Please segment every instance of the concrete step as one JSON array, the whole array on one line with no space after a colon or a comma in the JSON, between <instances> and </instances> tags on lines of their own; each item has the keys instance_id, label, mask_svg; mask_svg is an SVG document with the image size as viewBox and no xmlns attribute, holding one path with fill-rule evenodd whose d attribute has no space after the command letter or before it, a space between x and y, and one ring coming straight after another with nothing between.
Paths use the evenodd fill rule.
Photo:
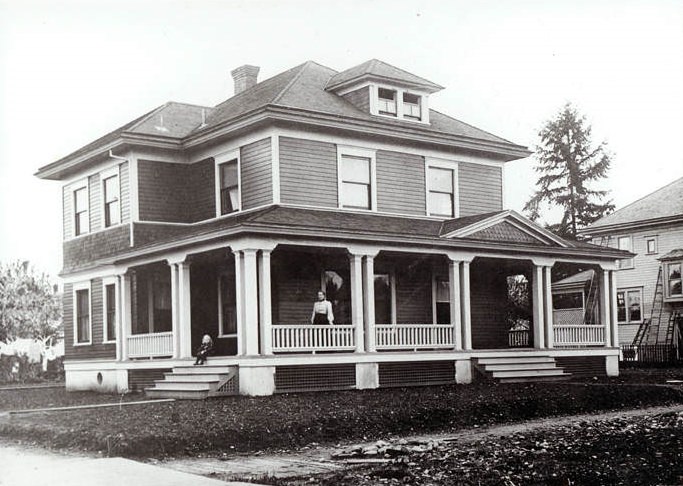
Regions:
<instances>
[{"instance_id":1,"label":"concrete step","mask_svg":"<svg viewBox=\"0 0 683 486\"><path fill-rule=\"evenodd\" d=\"M493 365L502 364L525 363L554 363L555 361L553 357L547 356L521 356L519 357L511 357L489 358L479 358L476 362L480 365Z\"/></svg>"},{"instance_id":2,"label":"concrete step","mask_svg":"<svg viewBox=\"0 0 683 486\"><path fill-rule=\"evenodd\" d=\"M144 391L146 395L151 398L163 398L186 399L190 399L201 400L207 398L210 392L203 390L194 390L172 389L163 389L149 388Z\"/></svg>"},{"instance_id":3,"label":"concrete step","mask_svg":"<svg viewBox=\"0 0 683 486\"><path fill-rule=\"evenodd\" d=\"M223 378L226 378L230 375L227 373L208 373L204 374L192 373L186 373L165 373L164 375L166 380L189 382L215 382L219 381Z\"/></svg>"},{"instance_id":4,"label":"concrete step","mask_svg":"<svg viewBox=\"0 0 683 486\"><path fill-rule=\"evenodd\" d=\"M155 387L152 389L159 390L172 390L195 391L204 391L209 392L211 388L211 383L205 382L190 382L186 381L164 380L155 381Z\"/></svg>"},{"instance_id":5,"label":"concrete step","mask_svg":"<svg viewBox=\"0 0 683 486\"><path fill-rule=\"evenodd\" d=\"M541 369L523 370L501 371L492 372L492 376L494 379L515 378L529 378L551 376L562 376L566 374L562 369L556 368L551 369Z\"/></svg>"},{"instance_id":6,"label":"concrete step","mask_svg":"<svg viewBox=\"0 0 683 486\"><path fill-rule=\"evenodd\" d=\"M223 374L227 374L237 369L235 366L205 365L190 365L188 366L178 366L173 368L172 371L174 373L189 374L209 374L214 373Z\"/></svg>"},{"instance_id":7,"label":"concrete step","mask_svg":"<svg viewBox=\"0 0 683 486\"><path fill-rule=\"evenodd\" d=\"M502 371L524 370L537 369L556 369L556 365L555 362L540 362L536 363L522 363L500 364L488 364L483 366L487 372Z\"/></svg>"}]
</instances>

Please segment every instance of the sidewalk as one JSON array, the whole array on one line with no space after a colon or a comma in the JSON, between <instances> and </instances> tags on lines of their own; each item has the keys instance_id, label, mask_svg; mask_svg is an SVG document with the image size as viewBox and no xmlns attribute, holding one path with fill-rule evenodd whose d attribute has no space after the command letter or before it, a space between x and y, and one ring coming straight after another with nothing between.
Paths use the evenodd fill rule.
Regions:
<instances>
[{"instance_id":1,"label":"sidewalk","mask_svg":"<svg viewBox=\"0 0 683 486\"><path fill-rule=\"evenodd\" d=\"M225 482L169 469L120 458L99 458L65 455L34 448L4 444L0 444L0 486L115 486L126 485L149 486L255 486L239 482Z\"/></svg>"}]
</instances>

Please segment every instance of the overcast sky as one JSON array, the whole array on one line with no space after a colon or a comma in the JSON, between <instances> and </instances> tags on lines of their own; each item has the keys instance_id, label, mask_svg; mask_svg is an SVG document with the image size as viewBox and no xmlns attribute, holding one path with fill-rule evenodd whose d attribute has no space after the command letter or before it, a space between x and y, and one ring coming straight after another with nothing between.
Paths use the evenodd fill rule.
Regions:
<instances>
[{"instance_id":1,"label":"overcast sky","mask_svg":"<svg viewBox=\"0 0 683 486\"><path fill-rule=\"evenodd\" d=\"M433 108L532 149L540 126L570 100L593 124L595 142L606 140L615 159L606 185L619 208L683 175L683 156L677 147L683 136L683 2L679 0L607 1L354 1L202 1L58 1L0 0L0 262L16 258L29 259L38 267L55 275L61 267L61 221L60 182L37 180L32 174L43 166L169 100L215 106L233 93L229 70L246 63L261 66L260 81L310 59L340 71L375 57L447 87L429 101ZM523 159L506 165L506 206L519 211L533 190L533 159Z\"/></svg>"}]
</instances>

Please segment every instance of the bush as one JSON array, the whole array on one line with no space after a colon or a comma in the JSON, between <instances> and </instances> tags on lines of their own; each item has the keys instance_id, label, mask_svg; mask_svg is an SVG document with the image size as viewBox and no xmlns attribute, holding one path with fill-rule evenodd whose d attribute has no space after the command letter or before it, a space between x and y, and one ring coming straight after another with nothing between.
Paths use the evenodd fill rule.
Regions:
<instances>
[{"instance_id":1,"label":"bush","mask_svg":"<svg viewBox=\"0 0 683 486\"><path fill-rule=\"evenodd\" d=\"M55 360L48 362L47 372L43 371L41 363L31 363L26 355L14 356L1 355L0 358L0 384L10 384L37 383L47 381L58 381L63 380L64 375L63 356Z\"/></svg>"}]
</instances>

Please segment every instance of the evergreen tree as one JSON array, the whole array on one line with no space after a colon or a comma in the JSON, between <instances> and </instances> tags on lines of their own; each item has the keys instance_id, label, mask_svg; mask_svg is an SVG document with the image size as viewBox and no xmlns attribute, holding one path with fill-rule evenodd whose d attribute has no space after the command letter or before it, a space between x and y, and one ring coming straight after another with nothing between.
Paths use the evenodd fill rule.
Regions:
<instances>
[{"instance_id":1,"label":"evergreen tree","mask_svg":"<svg viewBox=\"0 0 683 486\"><path fill-rule=\"evenodd\" d=\"M549 229L561 236L576 239L578 229L589 225L614 210L614 206L611 201L602 202L608 191L590 189L588 185L605 177L610 166L611 159L604 142L593 148L591 138L591 127L572 105L568 102L554 119L548 121L539 132L540 143L536 148L536 157L538 164L535 169L540 175L536 182L536 192L526 204L524 210L532 220L537 220L543 203L561 207L564 212L562 219L559 223L547 225Z\"/></svg>"}]
</instances>

